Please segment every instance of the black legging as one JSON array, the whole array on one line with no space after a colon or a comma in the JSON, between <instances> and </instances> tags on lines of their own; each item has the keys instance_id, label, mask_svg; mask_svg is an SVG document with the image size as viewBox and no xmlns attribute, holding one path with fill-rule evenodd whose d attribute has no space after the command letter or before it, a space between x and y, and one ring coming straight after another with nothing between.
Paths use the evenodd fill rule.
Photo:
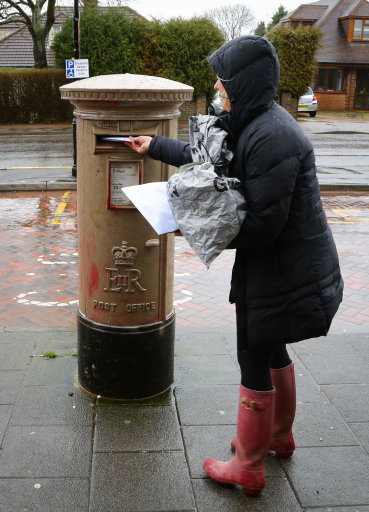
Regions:
<instances>
[{"instance_id":1,"label":"black legging","mask_svg":"<svg viewBox=\"0 0 369 512\"><path fill-rule=\"evenodd\" d=\"M271 368L276 369L285 367L291 364L291 360L288 354L286 344L264 343L262 345L250 346L247 339L247 321L244 313L245 309L240 305L236 304L237 332L237 356L241 371L241 384L245 387L249 389L261 391L273 390L270 371Z\"/></svg>"}]
</instances>

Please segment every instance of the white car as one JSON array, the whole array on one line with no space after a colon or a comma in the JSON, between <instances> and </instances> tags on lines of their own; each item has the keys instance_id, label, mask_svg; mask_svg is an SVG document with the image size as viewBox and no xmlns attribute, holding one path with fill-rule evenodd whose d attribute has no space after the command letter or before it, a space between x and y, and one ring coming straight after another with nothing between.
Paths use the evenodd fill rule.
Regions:
<instances>
[{"instance_id":1,"label":"white car","mask_svg":"<svg viewBox=\"0 0 369 512\"><path fill-rule=\"evenodd\" d=\"M318 104L317 99L311 87L308 87L308 88L305 94L299 98L298 107L298 112L304 112L309 113L310 117L315 117L317 112Z\"/></svg>"}]
</instances>

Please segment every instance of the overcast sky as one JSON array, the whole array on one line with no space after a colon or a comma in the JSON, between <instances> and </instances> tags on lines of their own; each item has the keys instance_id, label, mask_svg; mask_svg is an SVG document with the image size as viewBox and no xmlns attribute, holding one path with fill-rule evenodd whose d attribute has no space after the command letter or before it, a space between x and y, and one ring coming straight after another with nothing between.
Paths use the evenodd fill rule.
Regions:
<instances>
[{"instance_id":1,"label":"overcast sky","mask_svg":"<svg viewBox=\"0 0 369 512\"><path fill-rule=\"evenodd\" d=\"M235 0L234 2L227 0L135 0L131 0L127 2L130 7L149 19L152 17L168 19L166 18L177 17L189 18L200 15L205 11L213 8L220 7L236 3L243 3L242 0ZM254 1L244 2L253 12L257 22L264 21L267 25L273 15L281 4L289 11L294 9L303 3L310 3L314 0L264 0Z\"/></svg>"}]
</instances>

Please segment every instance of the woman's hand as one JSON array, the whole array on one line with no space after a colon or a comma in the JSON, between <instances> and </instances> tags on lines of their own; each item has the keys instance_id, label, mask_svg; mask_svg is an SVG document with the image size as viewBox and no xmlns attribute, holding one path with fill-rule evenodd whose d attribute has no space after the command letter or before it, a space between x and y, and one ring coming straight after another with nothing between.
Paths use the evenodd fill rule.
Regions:
<instances>
[{"instance_id":1,"label":"woman's hand","mask_svg":"<svg viewBox=\"0 0 369 512\"><path fill-rule=\"evenodd\" d=\"M130 142L125 143L130 146L133 150L142 155L146 154L148 151L150 143L152 139L152 137L148 136L144 136L134 137L130 136Z\"/></svg>"}]
</instances>

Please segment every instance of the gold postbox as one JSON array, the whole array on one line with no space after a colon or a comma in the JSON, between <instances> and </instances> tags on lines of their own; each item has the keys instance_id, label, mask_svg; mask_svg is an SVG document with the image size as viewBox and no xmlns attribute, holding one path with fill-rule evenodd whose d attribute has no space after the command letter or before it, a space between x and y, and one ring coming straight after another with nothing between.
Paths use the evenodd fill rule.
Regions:
<instances>
[{"instance_id":1,"label":"gold postbox","mask_svg":"<svg viewBox=\"0 0 369 512\"><path fill-rule=\"evenodd\" d=\"M124 399L148 397L165 391L173 381L174 325L173 290L174 234L158 235L130 202L121 189L125 186L167 180L174 169L162 162L153 160L148 156L140 156L127 145L114 138L142 135L176 137L179 106L192 98L193 88L183 84L163 78L139 75L123 74L99 76L78 81L60 87L62 97L76 106L74 114L77 120L77 195L79 255L78 366L79 385L87 392L105 397Z\"/></svg>"}]
</instances>

